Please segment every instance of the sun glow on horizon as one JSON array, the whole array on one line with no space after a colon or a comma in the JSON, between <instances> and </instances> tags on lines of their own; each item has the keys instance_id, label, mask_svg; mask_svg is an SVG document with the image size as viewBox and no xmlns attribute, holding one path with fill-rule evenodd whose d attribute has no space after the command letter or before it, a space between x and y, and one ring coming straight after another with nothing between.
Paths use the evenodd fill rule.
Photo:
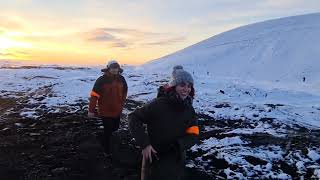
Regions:
<instances>
[{"instance_id":1,"label":"sun glow on horizon","mask_svg":"<svg viewBox=\"0 0 320 180\"><path fill-rule=\"evenodd\" d=\"M32 44L24 42L17 41L10 38L4 37L5 36L0 36L0 49L3 50L1 49L5 50L11 48L32 48Z\"/></svg>"},{"instance_id":2,"label":"sun glow on horizon","mask_svg":"<svg viewBox=\"0 0 320 180\"><path fill-rule=\"evenodd\" d=\"M19 41L12 38L7 37L3 36L0 36L0 59L6 59L11 58L18 59L22 59L26 58L25 54L20 51L20 49L29 49L33 47L34 46L30 43Z\"/></svg>"},{"instance_id":3,"label":"sun glow on horizon","mask_svg":"<svg viewBox=\"0 0 320 180\"><path fill-rule=\"evenodd\" d=\"M61 34L51 31L43 32L30 29L27 31L8 31L0 29L0 60L18 60L30 63L36 63L69 65L75 64L82 65L103 65L110 59L116 59L122 64L137 65L142 64L148 60L157 58L161 56L161 53L167 53L162 50L155 53L154 47L145 47L137 46L129 47L128 45L120 46L121 44L116 45L108 42L109 41L91 41L86 34L74 32L60 33Z\"/></svg>"}]
</instances>

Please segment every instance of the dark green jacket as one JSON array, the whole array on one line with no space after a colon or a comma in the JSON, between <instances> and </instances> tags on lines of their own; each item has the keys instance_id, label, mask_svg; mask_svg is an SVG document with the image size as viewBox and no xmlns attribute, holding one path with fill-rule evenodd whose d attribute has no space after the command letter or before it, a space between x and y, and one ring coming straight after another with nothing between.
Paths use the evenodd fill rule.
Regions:
<instances>
[{"instance_id":1,"label":"dark green jacket","mask_svg":"<svg viewBox=\"0 0 320 180\"><path fill-rule=\"evenodd\" d=\"M142 107L137 109L129 115L129 128L137 143L142 149L151 144L158 153L159 156L178 150L181 153L195 144L198 140L199 130L197 123L196 115L190 99L183 101L173 94L157 98ZM144 124L147 126L147 132L144 125Z\"/></svg>"}]
</instances>

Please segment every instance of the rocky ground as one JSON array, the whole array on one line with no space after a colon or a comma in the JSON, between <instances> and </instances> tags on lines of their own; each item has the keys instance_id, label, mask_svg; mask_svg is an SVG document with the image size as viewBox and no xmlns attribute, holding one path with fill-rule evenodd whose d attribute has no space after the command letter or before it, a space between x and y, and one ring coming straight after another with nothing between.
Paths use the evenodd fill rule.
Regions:
<instances>
[{"instance_id":1,"label":"rocky ground","mask_svg":"<svg viewBox=\"0 0 320 180\"><path fill-rule=\"evenodd\" d=\"M57 179L93 179L134 180L139 179L140 151L134 145L127 128L127 122L124 116L121 120L121 128L115 135L113 140L118 145L115 149L113 158L105 157L101 144L101 135L103 134L102 123L96 119L90 119L86 117L86 110L81 108L83 104L74 105L81 109L74 113L47 113L44 111L42 116L37 120L30 119L20 116L18 112L26 106L23 99L3 98L0 99L1 114L0 131L0 180L11 179L48 179L52 180ZM128 100L126 105L126 109L132 109L140 103ZM200 172L195 173L190 169L190 173L202 175L205 179L206 175ZM6 113L9 108L12 113Z\"/></svg>"},{"instance_id":2,"label":"rocky ground","mask_svg":"<svg viewBox=\"0 0 320 180\"><path fill-rule=\"evenodd\" d=\"M189 160L192 161L193 166L204 170L214 179L220 178L222 179L234 177L241 179L298 179L302 178L311 179L318 179L315 173L320 167L320 158L310 160L311 154L309 149L319 150L320 144L320 130L311 130L297 125L287 126L271 118L263 118L255 122L248 120L224 121L212 119L211 117L203 115L199 115L200 119L200 125L202 134L201 137L202 145L193 147L188 153ZM209 138L212 144L206 149L206 142ZM259 130L261 126L267 126L265 132ZM269 132L270 128L275 132ZM259 129L256 133L255 129Z\"/></svg>"},{"instance_id":3,"label":"rocky ground","mask_svg":"<svg viewBox=\"0 0 320 180\"><path fill-rule=\"evenodd\" d=\"M0 97L0 179L78 179L119 179L134 180L139 178L140 152L134 145L133 141L128 131L126 115L122 116L120 129L115 135L114 141L116 145L113 158L105 157L100 141L103 132L101 121L94 119L86 118L86 107L84 101L69 106L77 110L54 113L49 113L44 106L38 111L40 115L37 120L22 117L19 112L24 108L32 105L25 99ZM200 148L200 144L192 148L188 153L187 179L196 179L200 180L213 179L224 179L230 176L235 172L241 172L242 175L254 178L260 178L260 172L270 171L288 174L294 179L302 177L307 179L316 178L314 170L319 169L320 160L303 160L303 167L299 168L291 159L307 159L310 148L319 149L320 135L320 130L311 130L297 125L287 126L272 119L265 118L255 122L246 119L238 120L218 120L202 114L198 114L201 131L201 141L204 145L207 139L215 138L218 143L228 139L229 143L221 143L212 148ZM281 149L283 159L275 160L268 160L254 156L250 153L268 150L276 155L277 148ZM243 133L248 129L252 130L262 127L269 129L265 126L271 126L274 134L269 132ZM142 103L131 100L128 100L125 107L125 112L129 112ZM244 159L247 164L235 163L236 158ZM227 153L231 160L221 156L221 152ZM231 143L230 139L239 139L240 143Z\"/></svg>"}]
</instances>

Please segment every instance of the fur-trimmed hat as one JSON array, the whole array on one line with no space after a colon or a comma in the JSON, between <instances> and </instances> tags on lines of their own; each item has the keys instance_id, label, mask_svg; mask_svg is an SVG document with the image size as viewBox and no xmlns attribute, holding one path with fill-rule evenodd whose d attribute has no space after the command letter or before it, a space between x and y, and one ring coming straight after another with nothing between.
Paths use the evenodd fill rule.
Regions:
<instances>
[{"instance_id":1,"label":"fur-trimmed hat","mask_svg":"<svg viewBox=\"0 0 320 180\"><path fill-rule=\"evenodd\" d=\"M175 71L175 74L173 75L169 84L171 87L176 86L181 83L189 83L193 85L194 83L194 81L192 75L188 72L182 69L177 70L179 71Z\"/></svg>"},{"instance_id":2,"label":"fur-trimmed hat","mask_svg":"<svg viewBox=\"0 0 320 180\"><path fill-rule=\"evenodd\" d=\"M115 60L110 60L107 64L106 68L101 69L102 72L106 72L111 68L119 68L119 72L122 73L123 71L123 70L120 66L118 62Z\"/></svg>"}]
</instances>

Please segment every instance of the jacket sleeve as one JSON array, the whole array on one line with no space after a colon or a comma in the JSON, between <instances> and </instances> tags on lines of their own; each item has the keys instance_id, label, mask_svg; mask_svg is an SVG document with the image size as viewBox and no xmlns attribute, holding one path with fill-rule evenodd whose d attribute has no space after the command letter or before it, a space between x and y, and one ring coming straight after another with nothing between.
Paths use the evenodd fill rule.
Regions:
<instances>
[{"instance_id":1,"label":"jacket sleeve","mask_svg":"<svg viewBox=\"0 0 320 180\"><path fill-rule=\"evenodd\" d=\"M177 142L179 149L183 151L184 150L191 148L192 146L198 142L199 130L198 124L198 120L196 119L196 115L193 109L193 115L194 113L192 120L187 123L185 135L181 137L177 140Z\"/></svg>"},{"instance_id":2,"label":"jacket sleeve","mask_svg":"<svg viewBox=\"0 0 320 180\"><path fill-rule=\"evenodd\" d=\"M89 99L89 106L88 111L92 113L95 113L95 110L98 98L95 96L91 96Z\"/></svg>"},{"instance_id":3,"label":"jacket sleeve","mask_svg":"<svg viewBox=\"0 0 320 180\"><path fill-rule=\"evenodd\" d=\"M128 90L128 86L126 81L124 77L122 75L122 80L124 85L124 89L123 93L124 101L124 103L127 97Z\"/></svg>"},{"instance_id":4,"label":"jacket sleeve","mask_svg":"<svg viewBox=\"0 0 320 180\"><path fill-rule=\"evenodd\" d=\"M137 144L138 145L143 149L150 144L150 142L146 128L144 125L144 124L148 124L151 117L151 113L152 113L151 109L152 109L153 104L152 102L136 109L131 113L128 116L129 124L129 128L131 133L135 139Z\"/></svg>"},{"instance_id":5,"label":"jacket sleeve","mask_svg":"<svg viewBox=\"0 0 320 180\"><path fill-rule=\"evenodd\" d=\"M94 113L95 111L96 106L97 102L100 97L102 93L102 86L101 77L97 79L90 94L89 102L89 106L88 111Z\"/></svg>"}]
</instances>

